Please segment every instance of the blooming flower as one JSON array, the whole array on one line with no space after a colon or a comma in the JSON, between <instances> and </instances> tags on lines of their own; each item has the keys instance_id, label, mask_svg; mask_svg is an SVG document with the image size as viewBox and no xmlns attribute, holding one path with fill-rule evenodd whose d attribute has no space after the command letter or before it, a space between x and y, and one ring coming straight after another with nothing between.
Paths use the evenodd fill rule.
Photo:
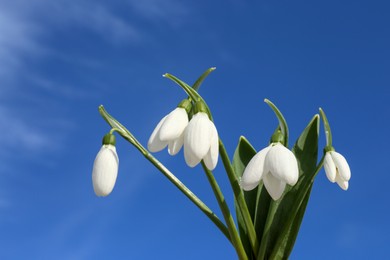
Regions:
<instances>
[{"instance_id":1,"label":"blooming flower","mask_svg":"<svg viewBox=\"0 0 390 260\"><path fill-rule=\"evenodd\" d=\"M115 146L111 144L103 144L95 159L93 167L92 175L92 179L94 191L97 196L106 196L110 194L114 188L117 177L118 171L119 161Z\"/></svg>"},{"instance_id":2,"label":"blooming flower","mask_svg":"<svg viewBox=\"0 0 390 260\"><path fill-rule=\"evenodd\" d=\"M351 174L349 166L345 158L341 154L336 152L337 151L327 151L325 155L324 162L324 166L327 178L333 183L337 182L337 183L343 190L347 190L349 186L348 182L351 178Z\"/></svg>"},{"instance_id":3,"label":"blooming flower","mask_svg":"<svg viewBox=\"0 0 390 260\"><path fill-rule=\"evenodd\" d=\"M163 150L168 144L168 151L170 155L174 155L178 153L183 145L184 137L184 131L188 124L188 115L186 109L182 107L178 107L175 109L161 120L156 127L150 137L148 143L148 149L152 152L157 152Z\"/></svg>"},{"instance_id":4,"label":"blooming flower","mask_svg":"<svg viewBox=\"0 0 390 260\"><path fill-rule=\"evenodd\" d=\"M193 116L188 125L185 131L184 138L184 155L186 163L191 167L195 167L202 159L209 170L213 170L216 166L218 161L219 147L219 142L218 133L216 128L214 124L209 118L208 114L204 112L198 112Z\"/></svg>"},{"instance_id":5,"label":"blooming flower","mask_svg":"<svg viewBox=\"0 0 390 260\"><path fill-rule=\"evenodd\" d=\"M250 161L244 171L240 184L243 189L247 191L254 189L258 185L261 180L263 180L264 185L273 200L278 200L283 194L286 184L293 186L297 183L299 175L298 164L296 158L292 152L280 143L272 143L272 144L258 152Z\"/></svg>"}]
</instances>

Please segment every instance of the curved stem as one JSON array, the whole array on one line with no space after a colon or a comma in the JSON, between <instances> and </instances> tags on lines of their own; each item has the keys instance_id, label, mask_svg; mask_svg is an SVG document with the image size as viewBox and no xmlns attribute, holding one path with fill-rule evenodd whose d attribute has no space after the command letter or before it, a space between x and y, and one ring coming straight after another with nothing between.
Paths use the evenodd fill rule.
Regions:
<instances>
[{"instance_id":1,"label":"curved stem","mask_svg":"<svg viewBox=\"0 0 390 260\"><path fill-rule=\"evenodd\" d=\"M288 127L286 121L284 117L280 111L270 100L266 99L264 99L264 102L268 104L274 112L278 119L280 128L282 133L284 137L284 146L288 147L288 140L289 134Z\"/></svg>"},{"instance_id":2,"label":"curved stem","mask_svg":"<svg viewBox=\"0 0 390 260\"><path fill-rule=\"evenodd\" d=\"M232 244L233 244L240 259L244 260L245 259L247 260L248 258L239 235L233 218L220 188L213 174L205 165L202 160L202 166L205 172L209 182L212 188L221 210L228 227L229 233L232 240Z\"/></svg>"},{"instance_id":3,"label":"curved stem","mask_svg":"<svg viewBox=\"0 0 390 260\"><path fill-rule=\"evenodd\" d=\"M188 96L190 96L193 101L196 102L201 100L201 99L199 95L194 89L184 82L179 79L175 76L169 73L165 73L164 75L163 73L163 77L170 79L176 83L181 87L182 87L185 92L186 92Z\"/></svg>"},{"instance_id":4,"label":"curved stem","mask_svg":"<svg viewBox=\"0 0 390 260\"><path fill-rule=\"evenodd\" d=\"M244 195L235 174L227 152L221 139L219 139L219 149L222 161L225 168L235 197L237 201L238 207L241 213L247 230L254 255L257 256L257 251L259 247L259 244L254 226L245 200Z\"/></svg>"},{"instance_id":5,"label":"curved stem","mask_svg":"<svg viewBox=\"0 0 390 260\"><path fill-rule=\"evenodd\" d=\"M230 236L228 228L225 225L211 210L208 206L204 203L188 188L172 173L145 148L141 145L135 137L121 124L109 114L105 110L103 106L99 106L99 111L102 116L111 127L115 129L124 139L128 141L140 151L144 156L148 160L172 183L188 198L214 223L230 242L232 242Z\"/></svg>"},{"instance_id":6,"label":"curved stem","mask_svg":"<svg viewBox=\"0 0 390 260\"><path fill-rule=\"evenodd\" d=\"M212 67L208 69L196 80L196 81L192 86L192 88L196 90L197 91L198 91L200 86L204 80L210 73L216 69L216 67Z\"/></svg>"},{"instance_id":7,"label":"curved stem","mask_svg":"<svg viewBox=\"0 0 390 260\"><path fill-rule=\"evenodd\" d=\"M213 118L210 110L205 101L194 88L191 87L186 83L182 81L176 77L168 73L166 73L162 76L170 79L180 86L187 94L192 100L194 102L202 102L206 105L207 109L207 112L211 121L213 121ZM213 71L212 69L210 72Z\"/></svg>"}]
</instances>

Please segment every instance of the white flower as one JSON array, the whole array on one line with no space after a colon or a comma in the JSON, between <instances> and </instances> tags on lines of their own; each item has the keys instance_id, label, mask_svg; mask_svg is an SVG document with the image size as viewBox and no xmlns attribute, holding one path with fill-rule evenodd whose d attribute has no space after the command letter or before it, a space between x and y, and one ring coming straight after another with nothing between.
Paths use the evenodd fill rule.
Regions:
<instances>
[{"instance_id":1,"label":"white flower","mask_svg":"<svg viewBox=\"0 0 390 260\"><path fill-rule=\"evenodd\" d=\"M283 194L286 184L293 186L297 183L299 175L298 164L294 154L280 143L274 143L260 151L251 159L244 171L240 184L243 189L247 191L251 190L258 186L259 182L263 180L264 185L273 200L278 200Z\"/></svg>"},{"instance_id":2,"label":"white flower","mask_svg":"<svg viewBox=\"0 0 390 260\"><path fill-rule=\"evenodd\" d=\"M104 144L101 148L96 157L94 162L92 174L92 179L94 191L97 196L106 196L110 194L114 187L117 178L119 161L115 146L108 144Z\"/></svg>"},{"instance_id":3,"label":"white flower","mask_svg":"<svg viewBox=\"0 0 390 260\"><path fill-rule=\"evenodd\" d=\"M218 133L216 128L213 122L208 117L207 113L203 112L198 112L193 116L188 125L185 131L184 138L184 155L186 163L191 167L195 167L202 159L209 170L213 170L216 166L218 161L219 147L219 142Z\"/></svg>"},{"instance_id":4,"label":"white flower","mask_svg":"<svg viewBox=\"0 0 390 260\"><path fill-rule=\"evenodd\" d=\"M170 155L174 155L178 153L183 145L184 135L184 131L188 124L188 117L187 113L185 109L181 107L178 107L175 109L161 120L156 127L150 137L148 143L148 149L152 152L157 152L163 150L168 144L168 151Z\"/></svg>"},{"instance_id":5,"label":"white flower","mask_svg":"<svg viewBox=\"0 0 390 260\"><path fill-rule=\"evenodd\" d=\"M351 177L351 172L348 164L346 160L341 154L334 151L329 151L325 153L324 165L325 171L328 178L332 183L337 182L337 183L343 190L347 190L349 186L348 180L349 181Z\"/></svg>"}]
</instances>

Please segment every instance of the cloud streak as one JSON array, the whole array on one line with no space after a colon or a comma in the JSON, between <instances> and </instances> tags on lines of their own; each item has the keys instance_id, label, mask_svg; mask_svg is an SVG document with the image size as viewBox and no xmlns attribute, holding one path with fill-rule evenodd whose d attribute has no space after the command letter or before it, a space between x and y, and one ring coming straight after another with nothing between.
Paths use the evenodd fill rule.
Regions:
<instances>
[{"instance_id":1,"label":"cloud streak","mask_svg":"<svg viewBox=\"0 0 390 260\"><path fill-rule=\"evenodd\" d=\"M93 33L105 41L114 45L141 42L146 33L135 21L148 21L153 24L174 24L188 13L177 0L168 0L163 2L155 0L135 1L113 1L108 4L104 1L82 0L76 2L63 0L52 1L46 0L16 0L12 1L0 0L0 89L1 99L5 101L0 107L0 129L6 144L11 150L18 145L20 150L42 152L48 149L53 149L53 143L60 144L57 140L62 138L58 131L53 131L53 126L43 126L24 112L28 111L32 114L39 114L49 120L53 118L53 112L45 109L42 105L38 106L22 104L23 100L20 93L30 99L35 98L40 98L39 104L58 102L70 101L69 99L84 99L91 98L91 91L75 86L60 79L55 80L50 74L40 75L35 69L35 64L44 62L48 55L54 59L60 59L59 56L68 57L66 53L50 45L48 39L55 37L57 32L73 30L82 30ZM69 62L75 63L79 66L101 65L98 61L94 60L90 62L81 55L75 57L71 57ZM1 158L8 157L3 150L0 154ZM61 115L57 113L55 117L61 121ZM52 93L49 95L42 95L42 93ZM71 38L67 44L71 44Z\"/></svg>"}]
</instances>

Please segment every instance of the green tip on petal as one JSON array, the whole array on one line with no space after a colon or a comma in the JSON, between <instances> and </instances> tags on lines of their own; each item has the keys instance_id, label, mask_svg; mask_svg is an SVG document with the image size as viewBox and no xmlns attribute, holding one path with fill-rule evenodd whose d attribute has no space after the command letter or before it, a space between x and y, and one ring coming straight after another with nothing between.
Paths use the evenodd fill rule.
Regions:
<instances>
[{"instance_id":1,"label":"green tip on petal","mask_svg":"<svg viewBox=\"0 0 390 260\"><path fill-rule=\"evenodd\" d=\"M115 135L114 135L110 133L106 134L103 138L102 143L104 145L111 145L115 146L116 142L116 140Z\"/></svg>"}]
</instances>

